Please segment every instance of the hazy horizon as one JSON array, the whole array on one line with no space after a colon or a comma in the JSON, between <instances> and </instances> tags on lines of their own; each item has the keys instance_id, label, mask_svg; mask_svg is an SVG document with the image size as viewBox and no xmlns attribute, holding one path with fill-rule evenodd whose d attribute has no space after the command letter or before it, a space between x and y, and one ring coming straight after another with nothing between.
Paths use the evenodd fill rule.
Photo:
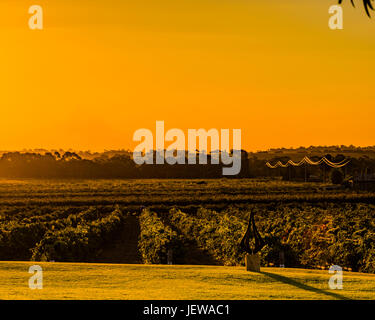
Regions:
<instances>
[{"instance_id":1,"label":"hazy horizon","mask_svg":"<svg viewBox=\"0 0 375 320\"><path fill-rule=\"evenodd\" d=\"M123 147L125 148L111 149L107 149L95 150L85 149L63 148L28 148L16 149L10 150L0 149L0 153L11 152L33 152L44 151L48 152L55 151L69 151L87 153L94 153L117 152L134 152L129 148ZM370 148L374 148L375 150L375 145L357 146L359 145L312 145L310 146L286 147L287 146L281 147L277 147L265 149L254 150L250 150L242 148L244 150L251 153L264 152L283 149L288 150L298 150L299 148L303 148L307 149L312 148L336 148L334 147L359 148L363 149Z\"/></svg>"}]
</instances>

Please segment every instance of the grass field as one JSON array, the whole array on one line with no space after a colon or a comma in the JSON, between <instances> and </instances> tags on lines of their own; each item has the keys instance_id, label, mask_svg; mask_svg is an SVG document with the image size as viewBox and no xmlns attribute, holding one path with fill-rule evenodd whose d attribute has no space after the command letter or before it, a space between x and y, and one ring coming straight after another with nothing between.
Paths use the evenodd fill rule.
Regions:
<instances>
[{"instance_id":1,"label":"grass field","mask_svg":"<svg viewBox=\"0 0 375 320\"><path fill-rule=\"evenodd\" d=\"M344 272L343 282L344 290L331 290L328 286L329 275L327 271L319 270L267 268L262 268L260 273L245 272L244 267L203 266L131 265L109 264L60 263L35 263L43 267L43 289L31 290L28 286L29 275L28 268L36 262L0 262L0 299L134 299L138 300L149 299L274 299L375 299L375 275L356 273Z\"/></svg>"}]
</instances>

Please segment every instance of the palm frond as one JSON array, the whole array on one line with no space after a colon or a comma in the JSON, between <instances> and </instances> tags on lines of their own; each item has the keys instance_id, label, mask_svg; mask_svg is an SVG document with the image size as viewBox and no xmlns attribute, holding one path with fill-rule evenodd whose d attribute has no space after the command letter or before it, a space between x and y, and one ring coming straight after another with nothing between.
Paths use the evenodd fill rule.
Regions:
<instances>
[{"instance_id":1,"label":"palm frond","mask_svg":"<svg viewBox=\"0 0 375 320\"><path fill-rule=\"evenodd\" d=\"M367 15L370 17L371 17L370 12L370 10L374 10L374 7L372 3L373 0L362 0L363 2L364 7ZM355 6L354 0L351 0L351 2L353 6L354 8ZM339 4L342 4L343 0L339 0Z\"/></svg>"}]
</instances>

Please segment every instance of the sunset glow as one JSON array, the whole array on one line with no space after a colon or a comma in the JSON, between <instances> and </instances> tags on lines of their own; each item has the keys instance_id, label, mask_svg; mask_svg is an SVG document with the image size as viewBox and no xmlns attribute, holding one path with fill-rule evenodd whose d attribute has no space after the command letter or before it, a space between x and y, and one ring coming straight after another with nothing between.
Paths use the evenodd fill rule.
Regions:
<instances>
[{"instance_id":1,"label":"sunset glow","mask_svg":"<svg viewBox=\"0 0 375 320\"><path fill-rule=\"evenodd\" d=\"M157 120L163 120L167 128L226 128L242 130L242 148L249 150L262 150L274 147L321 145L373 145L375 140L374 120L375 116L375 18L369 19L360 8L352 8L349 1L344 6L344 30L331 31L328 27L328 7L336 2L323 0L306 2L291 0L256 1L200 0L129 1L122 0L48 1L2 0L1 5L0 36L2 40L0 90L0 150L21 150L25 148L69 148L85 150L132 149L137 143L132 141L133 132L140 128L153 129ZM36 2L44 9L44 30L34 32L28 28L28 7Z\"/></svg>"}]
</instances>

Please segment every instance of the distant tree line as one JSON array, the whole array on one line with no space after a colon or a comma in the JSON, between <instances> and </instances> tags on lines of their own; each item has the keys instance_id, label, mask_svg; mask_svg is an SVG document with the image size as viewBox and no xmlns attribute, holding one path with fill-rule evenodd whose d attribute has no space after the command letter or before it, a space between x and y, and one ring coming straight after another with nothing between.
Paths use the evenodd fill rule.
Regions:
<instances>
[{"instance_id":1,"label":"distant tree line","mask_svg":"<svg viewBox=\"0 0 375 320\"><path fill-rule=\"evenodd\" d=\"M82 178L86 179L109 178L127 179L160 178L223 178L222 172L223 164L210 164L210 155L208 155L208 164L183 164L176 165L162 164L148 164L138 165L133 161L131 153L117 154L110 157L97 157L93 159L84 159L77 153L68 151L63 153L57 152L36 153L32 152L4 152L0 158L0 178L7 178ZM328 178L332 173L333 169L323 165L319 166L297 167L270 169L265 165L266 159L260 158L255 154L250 154L242 149L241 164L241 170L239 174L230 178L244 178L281 177L285 180L303 180L307 177L310 181L324 175ZM364 155L356 157L348 157L341 154L334 156L326 154L327 158L334 162L339 162L344 159L351 159L350 163L346 167L338 170L346 177L362 177L374 175L375 171L375 159ZM286 162L291 158L279 155L266 160L272 163L279 161ZM320 156L310 156L313 161L319 160Z\"/></svg>"},{"instance_id":2,"label":"distant tree line","mask_svg":"<svg viewBox=\"0 0 375 320\"><path fill-rule=\"evenodd\" d=\"M0 177L5 178L45 178L49 179L58 178L81 178L88 179L107 178L132 179L136 178L140 179L145 178L217 178L222 177L222 172L223 164L211 164L211 155L207 156L207 165L199 164L199 155L197 152L197 164L187 164L187 158L184 164L173 165L165 164L149 164L137 165L133 160L131 154L118 154L111 157L99 157L92 159L84 159L77 153L68 151L64 153L54 152L55 153L48 152L43 154L27 152L26 153L16 152L3 153L0 159ZM242 151L241 173L233 177L245 177L249 176L247 152Z\"/></svg>"}]
</instances>

